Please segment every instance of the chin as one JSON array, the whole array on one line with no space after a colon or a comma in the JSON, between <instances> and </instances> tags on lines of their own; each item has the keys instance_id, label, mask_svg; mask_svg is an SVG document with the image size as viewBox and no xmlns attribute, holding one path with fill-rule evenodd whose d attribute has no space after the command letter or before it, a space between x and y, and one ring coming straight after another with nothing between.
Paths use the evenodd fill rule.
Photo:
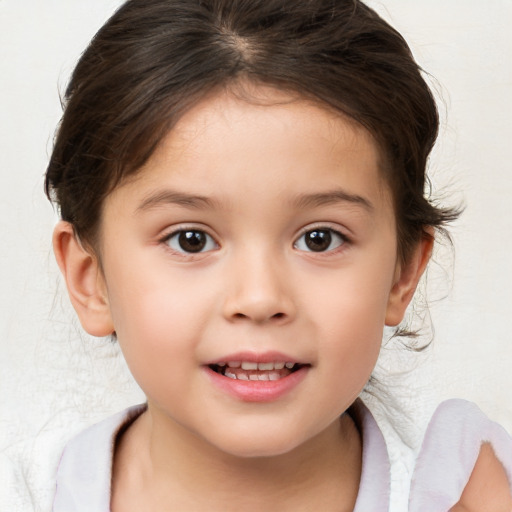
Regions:
<instances>
[{"instance_id":1,"label":"chin","mask_svg":"<svg viewBox=\"0 0 512 512\"><path fill-rule=\"evenodd\" d=\"M221 451L231 456L243 459L277 457L291 452L304 443L307 439L297 438L291 432L285 433L277 433L271 430L263 433L260 429L258 432L253 431L243 432L233 432L229 435L215 441L211 440L209 441Z\"/></svg>"},{"instance_id":2,"label":"chin","mask_svg":"<svg viewBox=\"0 0 512 512\"><path fill-rule=\"evenodd\" d=\"M240 459L257 459L277 457L285 455L293 451L298 446L289 444L285 446L281 445L277 446L274 445L270 446L267 445L263 446L258 445L230 446L223 450L227 454Z\"/></svg>"}]
</instances>

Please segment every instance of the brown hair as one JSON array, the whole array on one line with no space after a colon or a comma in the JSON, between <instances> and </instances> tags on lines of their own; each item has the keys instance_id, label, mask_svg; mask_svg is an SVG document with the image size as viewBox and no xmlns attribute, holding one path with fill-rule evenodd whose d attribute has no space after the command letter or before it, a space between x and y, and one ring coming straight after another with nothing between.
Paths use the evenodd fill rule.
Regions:
<instances>
[{"instance_id":1,"label":"brown hair","mask_svg":"<svg viewBox=\"0 0 512 512\"><path fill-rule=\"evenodd\" d=\"M357 0L128 0L95 35L76 67L65 95L65 108L46 176L46 194L59 205L62 218L72 223L78 236L86 243L94 246L104 199L121 180L137 171L148 159L162 138L186 110L213 90L243 80L293 91L349 116L369 130L380 145L385 166L384 173L392 191L397 222L399 256L404 260L429 226L440 228L458 215L455 210L438 208L425 197L427 159L437 135L438 115L434 99L403 37L372 10Z\"/></svg>"}]
</instances>

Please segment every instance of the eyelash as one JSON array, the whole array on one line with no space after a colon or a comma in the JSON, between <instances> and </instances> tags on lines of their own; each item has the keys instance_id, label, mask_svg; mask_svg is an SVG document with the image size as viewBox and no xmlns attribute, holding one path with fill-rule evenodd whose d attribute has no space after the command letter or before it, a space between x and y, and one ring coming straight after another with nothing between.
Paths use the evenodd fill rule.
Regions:
<instances>
[{"instance_id":1,"label":"eyelash","mask_svg":"<svg viewBox=\"0 0 512 512\"><path fill-rule=\"evenodd\" d=\"M212 236L208 234L205 230L198 228L193 228L181 227L161 238L160 243L164 244L174 253L186 257L193 257L219 248L219 245ZM322 254L327 253L332 254L342 250L346 244L350 243L350 239L342 233L330 227L321 225L313 227L309 226L305 228L293 244L294 248L302 252ZM305 236L315 234L319 235L312 238L310 241L318 240L317 251L306 241L300 242ZM196 250L187 250L182 244L190 241L189 249L193 249L193 244L197 243L201 246ZM329 248L334 243L335 247ZM327 247L323 248L326 243ZM173 240L175 244L173 247Z\"/></svg>"},{"instance_id":2,"label":"eyelash","mask_svg":"<svg viewBox=\"0 0 512 512\"><path fill-rule=\"evenodd\" d=\"M313 227L308 226L294 242L294 248L301 251L315 254L323 254L327 253L334 254L344 249L346 244L350 243L350 239L345 235L339 231L330 227L321 225ZM327 242L328 245L326 249L320 250L314 250L305 240L301 245L301 241L306 235L310 235L314 233L322 234L319 238L319 242ZM332 244L337 244L334 248L329 248Z\"/></svg>"},{"instance_id":3,"label":"eyelash","mask_svg":"<svg viewBox=\"0 0 512 512\"><path fill-rule=\"evenodd\" d=\"M219 246L215 239L203 229L182 227L173 231L161 238L160 242L166 245L174 253L186 257L192 257L218 248ZM188 241L191 241L190 249L195 242L204 242L204 246L199 248L198 250L186 250L181 244ZM192 235L198 235L204 239L202 240L197 237ZM173 247L173 241L176 240L176 246ZM180 239L183 235L184 239Z\"/></svg>"}]
</instances>

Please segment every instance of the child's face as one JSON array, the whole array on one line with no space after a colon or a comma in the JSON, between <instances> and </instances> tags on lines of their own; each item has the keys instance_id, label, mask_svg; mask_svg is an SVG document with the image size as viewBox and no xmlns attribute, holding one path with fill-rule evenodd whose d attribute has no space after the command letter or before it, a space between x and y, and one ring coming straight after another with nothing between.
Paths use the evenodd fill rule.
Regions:
<instances>
[{"instance_id":1,"label":"child's face","mask_svg":"<svg viewBox=\"0 0 512 512\"><path fill-rule=\"evenodd\" d=\"M106 199L101 226L100 249L109 315L132 373L146 394L153 419L198 442L205 441L225 452L245 456L273 455L290 451L335 425L337 417L353 402L368 380L378 356L384 324L399 322L410 296L405 297L397 260L395 222L390 193L380 176L378 150L368 131L304 101L276 102L287 98L271 90L263 91L275 103L257 106L223 93L202 102L183 117L137 176L119 187ZM220 366L231 361L251 368L257 363L278 363L272 370L257 371ZM299 364L297 372L281 368L286 362Z\"/></svg>"}]
</instances>

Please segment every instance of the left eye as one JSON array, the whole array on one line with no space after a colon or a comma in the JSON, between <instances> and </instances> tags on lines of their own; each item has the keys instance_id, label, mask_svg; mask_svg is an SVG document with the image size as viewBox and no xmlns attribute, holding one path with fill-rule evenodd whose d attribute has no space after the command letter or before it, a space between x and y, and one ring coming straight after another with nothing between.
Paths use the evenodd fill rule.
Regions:
<instances>
[{"instance_id":1,"label":"left eye","mask_svg":"<svg viewBox=\"0 0 512 512\"><path fill-rule=\"evenodd\" d=\"M346 242L346 238L340 233L331 229L324 228L322 229L314 229L306 232L295 242L294 247L299 250L310 252L324 252L333 250L341 246Z\"/></svg>"},{"instance_id":2,"label":"left eye","mask_svg":"<svg viewBox=\"0 0 512 512\"><path fill-rule=\"evenodd\" d=\"M217 245L213 238L202 230L181 230L172 234L166 241L167 245L176 252L185 253L197 253L204 252L216 249Z\"/></svg>"}]
</instances>

